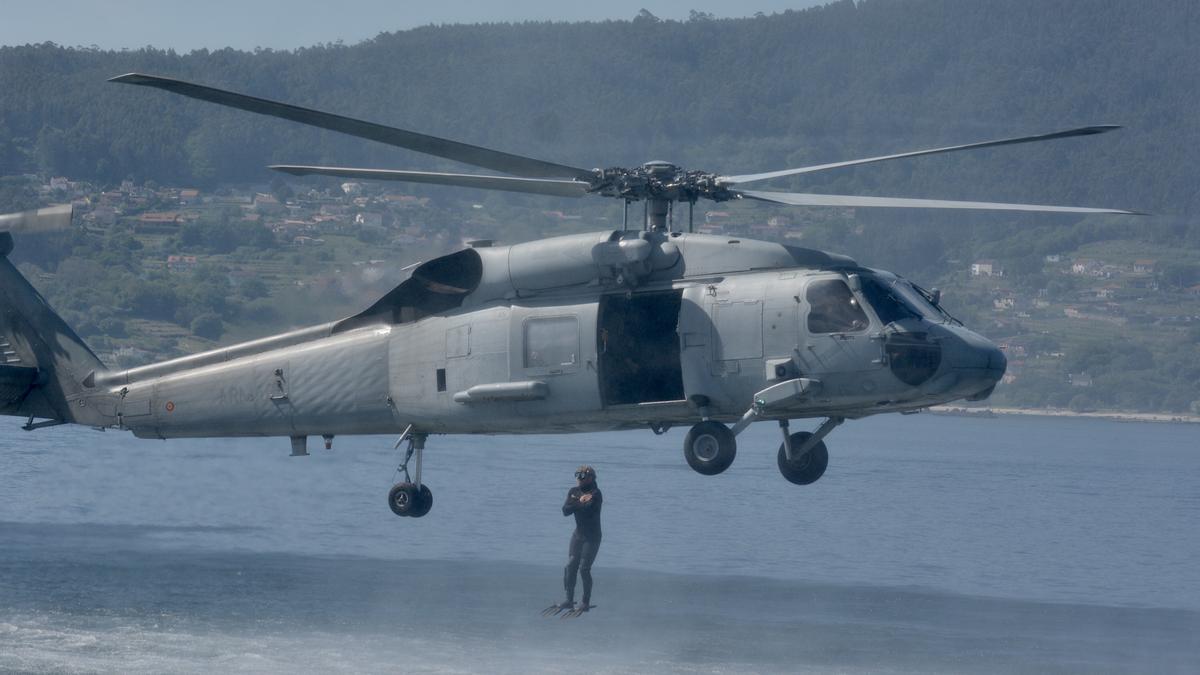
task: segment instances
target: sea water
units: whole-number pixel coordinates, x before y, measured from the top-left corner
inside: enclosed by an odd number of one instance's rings
[[[880,672],[1194,671],[1200,660],[1200,426],[1018,417],[989,419],[891,415],[845,423],[828,438],[830,468],[819,482],[802,488],[783,481],[774,463],[781,435],[775,424],[756,424],[739,437],[739,457],[725,474],[706,478],[689,470],[680,450],[684,430],[522,437],[430,437],[422,480],[434,490],[434,509],[422,519],[396,518],[385,505],[401,454],[386,437],[336,438],[332,449],[293,459],[286,439],[144,441],[119,433],[60,427],[25,433],[15,419],[0,420],[0,671],[61,672],[386,672]],[[558,599],[572,521],[559,509],[576,465],[594,465],[604,497],[604,538],[595,567],[597,609],[578,620],[542,619],[540,609]]]

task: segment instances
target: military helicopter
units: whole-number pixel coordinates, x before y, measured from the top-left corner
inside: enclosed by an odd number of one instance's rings
[[[112,79],[373,140],[509,175],[505,176],[292,165],[272,166],[285,173],[436,184],[572,197],[605,196],[624,200],[624,229],[564,236],[506,246],[482,242],[417,265],[400,284],[361,312],[336,321],[127,370],[108,369],[6,259],[0,262],[0,350],[0,413],[27,416],[26,430],[67,423],[128,430],[140,438],[289,436],[292,456],[306,456],[308,436],[322,436],[328,449],[337,434],[399,434],[407,444],[402,481],[390,490],[387,502],[397,515],[421,517],[432,507],[432,492],[422,482],[422,453],[430,434],[530,434],[649,428],[659,434],[676,425],[691,425],[684,442],[684,459],[699,474],[720,474],[735,460],[738,434],[757,420],[777,421],[782,431],[777,464],[785,480],[804,486],[820,479],[828,465],[825,437],[844,420],[891,412],[909,412],[955,400],[988,398],[1007,366],[998,346],[963,326],[939,306],[939,293],[842,255],[738,237],[692,233],[692,208],[698,200],[752,200],[798,206],[933,208],[1133,214],[1114,209],[759,191],[742,187],[768,179],[904,158],[1104,133],[1117,127],[1106,125],[745,175],[724,175],[652,161],[635,168],[586,169],[568,166],[174,79],[134,73]],[[0,255],[12,251],[12,232],[63,225],[62,210],[0,218]],[[815,431],[790,432],[789,421],[822,418]],[[688,232],[675,226],[674,205],[688,204]],[[644,202],[641,227],[629,227],[629,205]]]

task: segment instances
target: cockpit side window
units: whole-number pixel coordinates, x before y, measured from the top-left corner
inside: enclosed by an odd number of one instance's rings
[[[855,332],[867,329],[869,322],[867,316],[846,283],[840,279],[822,279],[810,282],[806,295],[806,299],[809,305],[807,324],[809,332],[814,334]]]

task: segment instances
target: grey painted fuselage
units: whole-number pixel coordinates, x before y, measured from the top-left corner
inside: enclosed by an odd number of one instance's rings
[[[364,312],[341,321],[131,370],[94,372],[69,398],[74,422],[127,429],[141,437],[291,436],[396,433],[410,426],[424,433],[539,433],[605,430],[693,423],[703,414],[723,422],[738,419],[752,406],[757,391],[789,379],[804,378],[806,393],[761,416],[765,419],[866,415],[915,409],[960,398],[986,395],[1004,371],[1003,356],[994,345],[912,298],[902,313],[880,309],[879,287],[906,283],[887,273],[864,269],[848,258],[771,243],[720,236],[632,232],[605,232],[562,237],[505,247],[470,248],[420,265],[398,288]],[[832,289],[854,315],[829,322],[822,313],[820,289]],[[876,290],[873,302],[863,280]]]

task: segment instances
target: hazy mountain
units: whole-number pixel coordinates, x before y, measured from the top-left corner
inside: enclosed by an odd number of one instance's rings
[[[433,166],[423,157],[274,120],[105,82],[110,76],[134,70],[177,76],[586,167],[635,164],[655,158],[728,173],[768,169],[1097,123],[1119,123],[1128,128],[1109,136],[821,174],[801,186],[819,190],[1127,206],[1163,214],[1190,214],[1200,208],[1191,150],[1199,145],[1200,5],[1191,0],[1045,2],[1038,0],[844,0],[827,6],[750,19],[659,21],[646,13],[631,21],[568,24],[535,23],[432,27],[387,34],[353,46],[330,45],[287,51],[90,51],[46,45],[0,48],[0,174],[34,170],[113,182],[128,177],[202,185],[264,179],[269,162],[330,162],[402,167]]]

